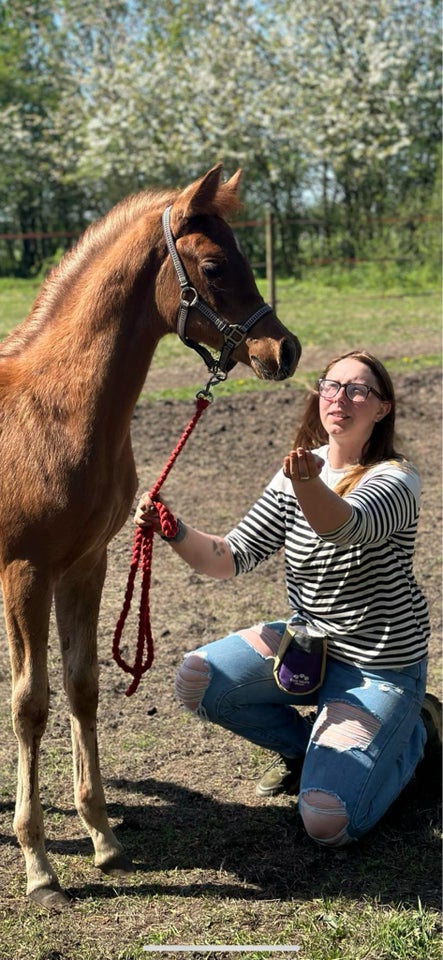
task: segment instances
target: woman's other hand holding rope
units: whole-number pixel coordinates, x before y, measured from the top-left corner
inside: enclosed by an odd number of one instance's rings
[[[154,533],[161,535],[162,531],[161,526],[160,519],[158,511],[148,493],[145,493],[141,498],[138,504],[134,518],[134,524],[145,532],[152,529]]]

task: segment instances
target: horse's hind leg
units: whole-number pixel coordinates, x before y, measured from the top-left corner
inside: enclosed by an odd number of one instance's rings
[[[25,858],[27,874],[27,893],[34,900],[47,908],[58,908],[68,902],[60,887],[46,854],[42,808],[40,803],[38,770],[40,742],[47,723],[49,696],[47,665],[47,648],[49,619],[52,596],[49,580],[27,561],[13,561],[4,571],[2,577],[6,624],[9,638],[12,673],[12,718],[19,751],[17,782],[17,796],[14,823],[14,829]]]
[[[58,584],[55,593],[56,614],[64,667],[64,685],[70,703],[74,769],[74,786],[76,807],[80,817],[92,839],[95,853],[95,864],[107,873],[117,873],[131,869],[131,865],[123,853],[123,849],[110,828],[106,811],[104,794],[100,772],[97,739],[98,670],[97,653],[97,630],[99,607],[106,569],[106,554],[102,553],[93,566],[89,561],[87,569],[82,565],[70,570]]]

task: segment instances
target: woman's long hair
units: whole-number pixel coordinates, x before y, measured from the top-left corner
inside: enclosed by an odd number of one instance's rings
[[[338,362],[344,359],[353,358],[366,365],[375,376],[378,389],[384,400],[389,401],[391,405],[390,411],[383,419],[375,423],[370,437],[364,446],[359,464],[352,468],[335,487],[335,492],[342,495],[353,487],[370,466],[385,460],[402,460],[401,455],[397,453],[394,447],[396,406],[394,389],[391,377],[383,365],[375,356],[364,350],[355,350],[330,360],[321,378],[326,377],[330,369]],[[293,442],[294,449],[299,446],[309,449],[314,449],[328,442],[328,436],[321,422],[319,414],[319,391],[312,391],[308,398],[300,426]]]

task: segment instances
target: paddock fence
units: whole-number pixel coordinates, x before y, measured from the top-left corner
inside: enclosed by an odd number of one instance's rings
[[[232,226],[258,278],[266,279],[267,299],[274,308],[277,302],[277,277],[302,280],[316,274],[322,275],[372,269],[403,272],[421,265],[434,272],[436,278],[441,274],[441,217],[413,214],[403,217],[375,218],[357,228],[354,224],[352,233],[341,224],[319,219],[304,217],[281,218],[266,209],[261,218],[235,221]],[[0,276],[21,277],[43,276],[77,240],[82,231],[70,229],[0,233]]]

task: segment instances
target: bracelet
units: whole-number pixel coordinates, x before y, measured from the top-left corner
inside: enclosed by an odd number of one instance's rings
[[[161,538],[167,541],[177,543],[181,542],[184,538],[186,534],[187,530],[186,525],[182,522],[180,518],[176,519],[177,526],[177,530],[176,534],[172,536],[168,536],[161,534]]]

